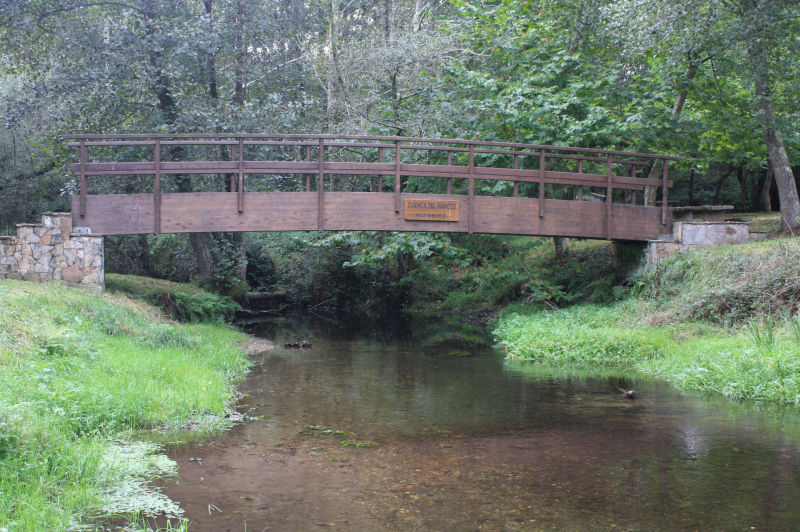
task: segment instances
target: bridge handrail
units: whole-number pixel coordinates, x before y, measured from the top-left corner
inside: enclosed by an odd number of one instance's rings
[[[85,215],[89,176],[120,175],[154,175],[153,184],[156,232],[160,232],[161,174],[231,174],[230,190],[238,195],[238,208],[241,213],[244,207],[244,174],[275,174],[280,173],[306,175],[306,191],[311,193],[311,175],[317,175],[317,193],[322,201],[325,175],[363,175],[378,176],[378,191],[383,192],[382,177],[394,175],[395,212],[399,212],[403,177],[442,177],[448,179],[447,192],[452,194],[452,179],[468,179],[468,197],[474,196],[474,180],[501,180],[514,182],[514,196],[518,195],[518,183],[538,183],[540,217],[544,214],[545,184],[578,186],[578,199],[582,199],[583,186],[606,188],[607,218],[611,217],[614,189],[630,189],[633,203],[636,197],[635,192],[648,187],[659,187],[662,191],[662,224],[666,223],[668,216],[668,162],[678,160],[675,156],[601,149],[491,141],[413,137],[341,135],[330,134],[158,133],[154,134],[78,134],[65,136],[68,146],[79,148],[79,162],[72,168],[80,178],[80,216]],[[231,160],[161,161],[162,148],[166,146],[226,146],[231,148]],[[152,161],[126,162],[89,162],[89,148],[108,147],[153,146]],[[268,146],[305,147],[305,160],[247,160],[244,154],[245,146]],[[355,148],[378,149],[377,162],[330,161],[326,159],[326,148]],[[403,151],[443,152],[448,164],[403,163],[401,156]],[[512,156],[513,167],[475,165],[475,154]],[[547,158],[578,161],[578,172],[551,170],[547,164]],[[663,166],[660,179],[637,178],[637,168],[650,166],[660,161]],[[584,162],[606,163],[606,173],[584,173]],[[538,169],[520,168],[520,157],[538,157]],[[630,166],[630,176],[615,175],[614,165]],[[453,154],[468,154],[468,164],[453,164]],[[386,150],[394,152],[394,161],[383,162]],[[317,159],[311,158],[312,148],[317,148]]]

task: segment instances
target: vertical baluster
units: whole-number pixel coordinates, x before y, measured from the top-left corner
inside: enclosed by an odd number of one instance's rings
[[[236,187],[237,175],[234,173],[230,173],[230,191],[235,193]],[[231,161],[234,162],[238,160],[237,149],[237,144],[231,144]]]
[[[319,162],[317,190],[318,194],[317,224],[318,230],[322,230],[323,226],[323,200],[324,178],[324,137],[319,138],[318,156]]]
[[[663,162],[662,179],[662,225],[666,225],[668,217],[668,160],[664,158]]]
[[[377,191],[379,192],[383,192],[383,175],[379,173],[377,180]],[[382,164],[383,160],[383,148],[378,148],[378,153],[377,162]]]
[[[468,170],[469,176],[468,209],[468,233],[473,234],[474,204],[474,144],[470,144],[469,149],[469,165]]]
[[[578,201],[582,201],[583,199],[583,185],[579,185],[578,189],[578,193],[577,197]],[[578,162],[578,173],[580,174],[584,173],[583,163],[585,162],[581,158]]]
[[[540,218],[544,216],[545,200],[545,179],[546,167],[545,150],[541,148],[539,156],[539,214],[538,212]]]
[[[395,150],[396,154],[395,161],[395,213],[400,213],[401,176],[400,170],[401,160],[401,141],[397,140],[395,143]]]
[[[306,180],[305,191],[310,193],[311,187],[311,174],[306,173]],[[306,144],[306,154],[305,158],[306,162],[311,162],[311,146]]]
[[[513,197],[518,197],[519,193],[519,182],[515,180],[513,186]],[[513,168],[516,170],[520,169],[519,168],[519,155],[515,153],[513,161]]]
[[[452,194],[452,177],[448,177],[447,180],[447,193],[448,195]],[[448,167],[452,166],[452,151],[448,149],[447,154],[447,163]]]
[[[238,180],[237,184],[238,200],[238,212],[242,214],[244,207],[244,166],[243,168],[244,156],[243,151],[244,145],[244,141],[243,137],[239,137],[238,142]]]
[[[613,159],[611,153],[607,157],[607,179],[606,202],[606,235],[608,240],[612,240],[612,217],[613,195],[613,184],[612,180],[613,172]]]
[[[88,150],[85,139],[81,139],[80,144],[80,216],[85,218],[86,210],[86,206],[88,191],[88,185],[86,173],[86,166],[88,162]]]
[[[161,147],[161,139],[157,137],[155,141],[153,161],[154,159],[154,181],[153,185],[154,193],[154,233],[157,235],[161,234],[161,189],[160,185],[161,171],[160,151]]]

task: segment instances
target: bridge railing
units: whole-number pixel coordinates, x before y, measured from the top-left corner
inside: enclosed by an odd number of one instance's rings
[[[152,181],[141,185],[152,191],[155,233],[161,232],[161,193],[176,190],[175,176],[205,176],[237,197],[237,212],[244,212],[247,191],[260,187],[282,188],[275,182],[264,184],[265,176],[279,176],[283,188],[317,194],[321,213],[324,192],[340,189],[394,194],[395,212],[400,212],[402,193],[419,192],[464,195],[470,199],[476,195],[501,195],[539,198],[539,217],[544,217],[547,198],[605,201],[608,228],[614,202],[637,205],[638,193],[650,186],[661,189],[661,223],[666,225],[668,216],[669,162],[677,159],[672,156],[596,149],[473,140],[378,136],[273,134],[128,134],[124,135],[70,135],[67,145],[78,149],[78,162],[71,167],[79,179],[79,208],[81,217],[85,216],[90,186],[107,193],[114,188],[109,182],[99,182],[96,178],[115,176],[152,176]],[[648,179],[652,166],[658,163],[662,166],[659,179]]]

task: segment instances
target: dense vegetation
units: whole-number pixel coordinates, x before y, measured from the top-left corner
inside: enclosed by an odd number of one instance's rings
[[[57,286],[8,281],[0,284],[0,298],[3,302],[0,314],[0,530],[66,530],[101,524],[98,519],[116,516],[134,524],[143,522],[143,515],[163,512],[177,516],[181,511],[168,499],[147,486],[150,479],[175,473],[175,467],[153,442],[166,438],[175,441],[187,427],[198,437],[228,425],[226,417],[235,393],[235,382],[245,374],[249,363],[237,344],[246,337],[219,322],[180,324],[169,322],[156,308],[117,294],[96,295]]]
[[[511,357],[574,367],[610,366],[622,372],[639,372],[670,380],[679,387],[720,393],[733,398],[765,399],[800,406],[800,318],[796,315],[800,304],[800,277],[796,268],[800,257],[800,246],[794,238],[744,245],[698,250],[653,267],[642,269],[632,279],[628,294],[621,301],[605,306],[585,305],[559,310],[514,306],[507,308],[494,332]]]
[[[780,209],[785,226],[797,227],[800,210],[792,168],[800,148],[798,105],[798,0],[690,0],[678,3],[662,0],[608,2],[597,0],[408,0],[360,1],[210,0],[89,2],[44,0],[35,2],[5,2],[0,5],[0,103],[6,127],[0,137],[0,229],[35,219],[45,210],[64,210],[77,184],[68,167],[75,155],[60,138],[70,132],[318,132],[388,134],[474,138],[670,153],[682,158],[671,170],[675,185],[671,199],[680,203],[733,203],[740,209]],[[250,236],[232,233],[107,239],[108,269],[181,281],[198,278],[213,289],[241,298],[247,290],[273,290],[261,282],[273,268],[298,268],[275,276],[366,276],[378,293],[407,277],[409,261],[444,248],[449,238],[432,234],[417,241],[353,233],[331,237],[345,250],[315,255],[326,273],[308,274],[308,263],[276,258],[284,245],[305,250],[329,242],[329,235]],[[365,270],[341,269],[341,264],[361,250],[372,259],[382,250],[391,262],[371,267],[398,274],[385,281]],[[91,183],[94,191],[149,192],[150,183],[138,176],[123,176]],[[165,179],[163,190],[205,190],[209,182],[199,175]],[[346,303],[342,298],[307,290],[308,306]],[[290,176],[268,176],[262,185],[276,191]],[[176,148],[163,154],[164,159],[186,156]],[[473,252],[467,239],[457,246]]]

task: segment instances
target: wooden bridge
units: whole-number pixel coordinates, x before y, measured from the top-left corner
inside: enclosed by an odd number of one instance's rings
[[[79,161],[72,168],[79,180],[79,190],[72,200],[73,224],[105,235],[155,233],[253,231],[354,230],[421,231],[542,235],[643,241],[671,231],[671,214],[667,206],[670,156],[592,149],[496,142],[379,136],[161,134],[157,135],[72,135],[68,145],[79,149]],[[642,205],[644,187],[658,187],[661,192],[661,207]],[[660,160],[663,164],[661,179],[648,179],[650,168]],[[129,176],[123,183],[115,176]]]

